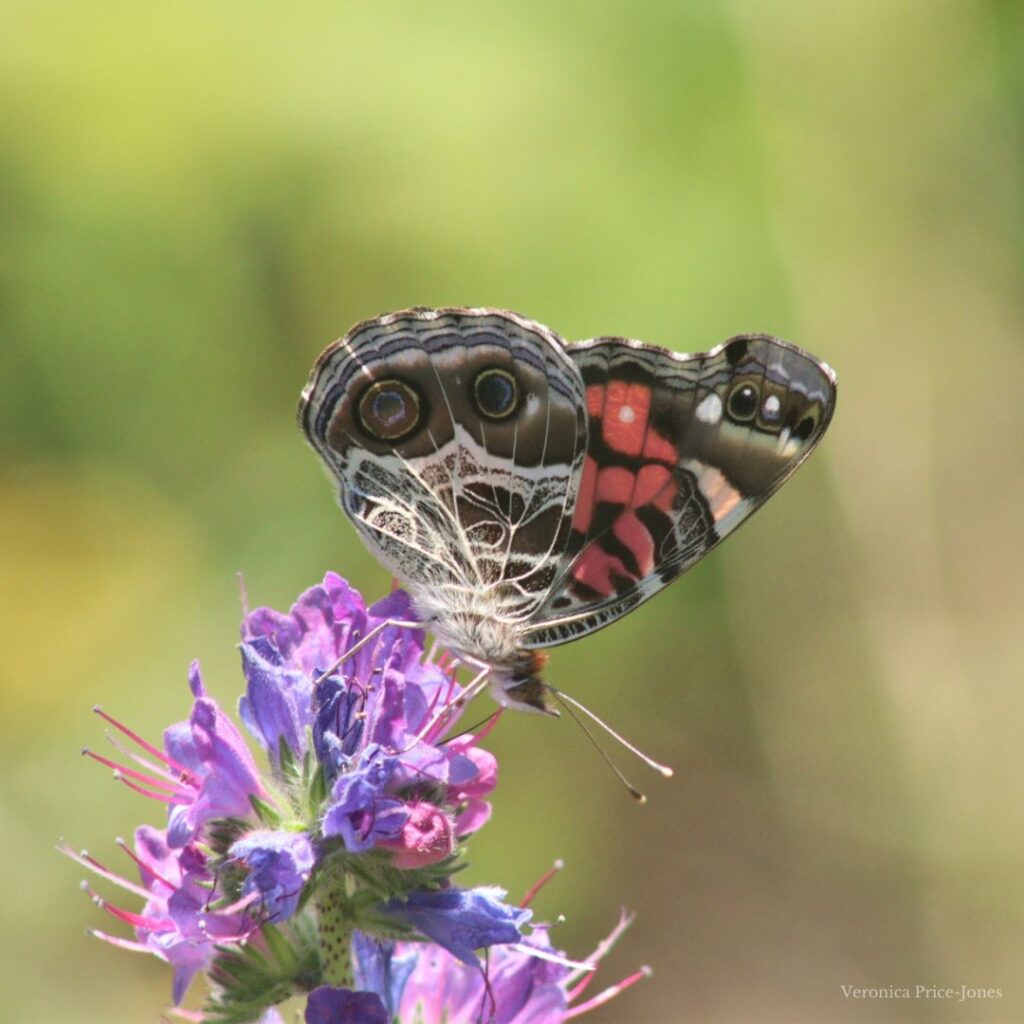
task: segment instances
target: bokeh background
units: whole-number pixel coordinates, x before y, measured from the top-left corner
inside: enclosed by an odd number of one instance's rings
[[[588,1021],[1024,1021],[1023,607],[1024,395],[1024,21],[1014,0],[774,0],[245,4],[6,3],[0,16],[0,564],[3,903],[0,1016],[4,1022],[123,1022],[155,1019],[170,995],[165,966],[87,940],[84,927],[109,924],[76,889],[81,870],[52,852],[59,836],[116,864],[113,839],[156,811],[77,756],[80,745],[102,743],[96,701],[151,737],[187,711],[186,665],[198,655],[215,696],[233,706],[239,692],[237,572],[244,572],[252,602],[284,606],[331,567],[377,597],[389,581],[358,543],[294,424],[294,404],[316,352],[362,317],[413,304],[495,305],[520,310],[572,338],[618,333],[693,352],[742,330],[769,330],[808,347],[839,371],[839,412],[820,451],[754,521],[659,599],[610,629],[555,653],[549,675],[678,772],[666,783],[612,751],[651,798],[635,807],[570,722],[506,715],[493,741],[503,765],[494,821],[474,840],[472,877],[520,893],[558,856],[568,864],[537,905],[568,952],[585,956],[625,905],[638,916],[597,983],[650,963],[656,974]],[[1001,988],[1002,998],[970,1002],[846,999],[841,987],[921,986]]]

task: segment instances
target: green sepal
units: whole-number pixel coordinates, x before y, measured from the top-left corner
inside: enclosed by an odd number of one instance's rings
[[[283,735],[279,738],[278,749],[278,766],[281,776],[286,780],[293,780],[299,777],[298,765],[295,756]]]
[[[262,825],[272,830],[276,830],[281,826],[282,816],[276,807],[267,801],[255,795],[250,795],[249,800],[255,814]]]
[[[320,981],[319,958],[314,927],[307,917],[290,920],[288,932],[271,925],[266,925],[259,930],[267,945],[261,950],[255,942],[228,947],[218,947],[208,975],[217,988],[204,1006],[204,1020],[214,1024],[246,1024],[257,1019],[267,1007],[281,1002],[296,994],[312,990]]]
[[[252,829],[252,823],[240,817],[225,817],[211,820],[205,828],[205,840],[204,845],[214,857],[224,857],[232,845],[241,837]]]
[[[314,820],[319,819],[323,807],[327,800],[328,792],[325,773],[322,766],[318,762],[309,775],[309,781],[307,790],[310,813]]]
[[[260,929],[262,936],[266,939],[269,951],[281,968],[294,968],[297,964],[297,958],[294,949],[285,938],[280,929],[268,923]]]

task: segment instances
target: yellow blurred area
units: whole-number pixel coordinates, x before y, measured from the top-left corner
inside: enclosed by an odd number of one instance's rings
[[[13,644],[3,668],[4,727],[13,737],[24,736],[34,720],[57,713],[69,696],[62,685],[41,684],[41,675],[53,672],[65,677],[72,664],[79,679],[99,676],[114,651],[144,657],[150,642],[147,626],[167,593],[181,592],[183,580],[195,573],[199,561],[194,530],[136,481],[79,466],[61,467],[39,463],[19,467],[0,490],[0,528],[8,554],[4,569],[4,622],[12,637],[29,638],[36,642]],[[37,685],[23,685],[34,678]]]
[[[82,871],[52,851],[61,836],[121,871],[130,868],[112,841],[161,813],[77,753],[104,744],[96,703],[152,739],[188,713],[187,664],[199,656],[210,692],[232,707],[243,685],[236,650],[241,572],[252,603],[283,607],[332,568],[375,599],[390,583],[356,539],[293,420],[298,394],[317,351],[362,317],[420,303],[514,308],[575,339],[608,333],[697,352],[741,330],[776,332],[825,358],[840,375],[839,410],[820,451],[750,525],[663,595],[610,629],[553,653],[549,676],[677,772],[666,783],[612,752],[651,799],[634,807],[571,722],[506,715],[493,738],[502,773],[492,822],[472,841],[469,881],[503,885],[515,899],[559,856],[568,864],[535,905],[569,955],[585,957],[626,906],[638,916],[592,989],[650,963],[655,976],[584,1019],[598,1022],[999,1022],[1024,1020],[1024,816],[1021,812],[1024,534],[1024,10],[1011,0],[868,0],[857,4],[748,0],[336,4],[9,3],[0,15],[0,613],[3,628],[0,819],[7,895],[2,920],[0,1022],[80,1023],[156,1020],[171,995],[167,968],[85,937],[86,926],[125,933],[76,889]],[[989,999],[879,998],[844,992],[919,986],[998,989]]]

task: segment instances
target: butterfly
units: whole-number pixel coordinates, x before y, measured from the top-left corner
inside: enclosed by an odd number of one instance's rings
[[[549,687],[541,679],[546,649],[596,631],[644,603],[704,556],[775,493],[819,443],[835,410],[836,378],[829,366],[792,344],[761,334],[738,335],[703,354],[683,355],[642,342],[610,336],[568,344],[555,331],[512,311],[483,308],[411,308],[361,322],[320,354],[300,398],[299,425],[340,488],[340,503],[370,551],[406,587],[419,619],[455,654],[484,668],[496,696],[502,704],[554,713]]]

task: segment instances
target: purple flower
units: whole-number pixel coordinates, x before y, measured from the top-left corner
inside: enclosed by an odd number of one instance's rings
[[[243,896],[258,892],[270,921],[277,922],[291,917],[296,911],[303,889],[311,874],[315,861],[314,849],[308,835],[299,832],[257,830],[249,833],[230,847],[230,856],[248,867],[249,873],[242,887]]]
[[[172,847],[180,847],[191,841],[204,824],[215,818],[247,815],[252,811],[251,797],[262,797],[266,795],[251,755],[235,725],[204,692],[198,662],[192,662],[189,674],[189,684],[195,699],[189,720],[170,726],[163,735],[168,764],[179,772],[179,788],[170,801],[168,840]]]
[[[372,742],[401,750],[427,720],[428,712],[446,697],[449,701],[459,694],[450,674],[432,662],[423,662],[423,631],[383,625],[390,620],[408,620],[413,614],[407,594],[398,590],[368,609],[359,594],[334,573],[328,573],[321,584],[306,590],[287,615],[262,607],[247,615],[242,630],[243,669],[249,685],[240,705],[243,720],[273,759],[283,737],[295,754],[304,750],[304,729],[319,719],[318,735],[331,734],[347,754]],[[348,700],[341,709],[325,695],[316,701],[321,713],[317,717],[312,694],[315,681],[334,676],[339,687],[361,703],[358,719],[350,718]],[[378,627],[380,631],[348,658],[344,655]]]
[[[326,573],[323,583],[307,589],[293,605],[288,615],[269,608],[258,608],[246,616],[242,628],[243,643],[264,636],[281,655],[282,659],[309,678],[327,669],[365,633],[367,626],[366,607],[361,595],[336,573]]]
[[[305,1024],[390,1024],[391,1019],[380,997],[375,994],[367,992],[354,992],[347,989],[323,986],[314,990],[308,998],[305,1013]]]
[[[445,745],[439,741],[459,715],[455,701],[461,691],[451,671],[424,659],[422,631],[390,625],[394,619],[408,619],[412,612],[408,596],[398,590],[368,609],[359,594],[330,572],[319,585],[306,590],[287,615],[261,607],[247,616],[243,625],[242,660],[248,688],[239,705],[242,718],[278,768],[284,745],[295,755],[305,754],[308,730],[312,729],[314,749],[331,791],[322,818],[322,836],[342,838],[349,853],[363,853],[376,846],[395,850],[394,866],[419,867],[438,862],[454,852],[455,837],[465,837],[483,825],[491,812],[486,797],[496,785],[497,768],[494,759],[476,746],[472,736]],[[411,807],[418,807],[416,823],[409,825]],[[430,803],[437,811],[429,816],[422,804]]]
[[[244,724],[265,749],[272,763],[278,766],[283,742],[292,753],[300,755],[305,751],[305,729],[312,724],[311,698],[312,684],[310,675],[290,667],[282,654],[268,637],[258,637],[241,645],[243,670],[248,682],[246,693],[239,700],[239,711]]]
[[[137,941],[125,940],[94,929],[93,935],[121,948],[155,955],[173,967],[172,997],[175,1004],[180,1002],[194,975],[210,966],[217,943],[244,940],[256,926],[241,906],[214,909],[210,903],[210,890],[213,880],[203,855],[191,845],[177,850],[168,844],[165,832],[146,826],[136,829],[134,859],[138,868],[141,886],[109,870],[85,853],[76,853],[63,844],[58,849],[92,872],[145,900],[141,914],[114,905],[86,887],[94,902],[113,917],[134,927]]]
[[[503,901],[504,891],[495,887],[480,887],[468,890],[453,888],[437,891],[411,893],[406,901],[393,900],[377,908],[382,915],[392,917],[414,928],[428,939],[442,947],[463,963],[476,966],[480,962],[474,950],[497,944],[518,942],[522,938],[521,927],[532,916],[529,910],[511,907]]]
[[[649,974],[646,969],[639,970],[584,1002],[578,1001],[594,976],[593,970],[629,923],[624,918],[608,938],[598,948],[586,964],[574,964],[551,946],[547,927],[535,927],[529,937],[515,946],[493,946],[485,969],[469,966],[438,946],[399,944],[394,953],[395,957],[415,957],[415,965],[408,975],[395,1011],[396,1019],[424,1024],[474,1024],[482,1020],[494,1024],[560,1024],[597,1008]]]
[[[239,706],[242,718],[273,760],[277,757],[282,738],[294,753],[304,752],[305,729],[314,722],[313,683],[323,675],[336,675],[352,682],[363,696],[378,676],[390,669],[410,678],[414,686],[420,687],[435,674],[435,685],[443,678],[439,670],[419,664],[422,654],[422,632],[394,627],[385,628],[352,657],[338,661],[373,629],[389,619],[408,619],[412,613],[408,597],[399,591],[367,610],[361,596],[336,574],[328,573],[321,584],[304,592],[287,615],[262,607],[247,615],[243,625],[241,650],[248,689]]]
[[[402,801],[385,796],[385,789],[395,772],[397,761],[396,757],[384,755],[379,747],[373,746],[365,750],[363,760],[359,767],[338,776],[330,796],[330,805],[323,819],[322,832],[325,837],[341,836],[349,852],[358,853],[368,850],[381,840],[391,838],[399,834],[409,815]]]
[[[313,724],[312,686],[316,677],[332,668],[337,660],[366,631],[366,610],[361,596],[336,574],[328,573],[322,585],[314,586],[301,595],[287,615],[268,608],[258,608],[246,616],[243,623],[241,648],[244,673],[248,682],[246,694],[240,699],[240,714],[246,725],[276,765],[282,739],[294,754],[302,754],[305,748],[305,730]]]
[[[474,745],[477,736],[442,744],[443,735],[459,716],[455,702],[461,691],[451,672],[424,658],[421,632],[387,624],[411,614],[408,596],[398,590],[367,610],[358,594],[330,573],[321,586],[308,589],[287,617],[262,609],[247,617],[243,659],[249,684],[241,712],[272,755],[282,737],[295,750],[309,721],[290,710],[297,694],[311,705],[314,750],[331,790],[321,825],[324,837],[340,836],[351,853],[365,852],[376,846],[395,851],[394,866],[410,868],[436,863],[454,852],[455,837],[467,836],[485,823],[491,810],[484,798],[496,785],[497,769],[494,759]],[[410,808],[419,807],[417,825],[409,825]],[[437,809],[427,825],[424,802]],[[343,655],[368,637],[350,658]]]
[[[196,664],[188,674],[194,700],[189,718],[166,729],[162,751],[102,712],[104,718],[137,746],[120,762],[89,752],[90,756],[114,769],[118,781],[168,807],[168,829],[139,828],[135,842],[141,885],[121,878],[88,856],[63,850],[85,867],[142,899],[139,913],[114,906],[88,890],[106,911],[135,930],[134,941],[96,932],[111,944],[159,956],[174,967],[173,999],[180,1000],[194,975],[206,971],[213,989],[204,1012],[209,1019],[278,1019],[269,1004],[311,988],[306,1022],[382,1024],[404,1015],[406,982],[437,962],[454,964],[451,985],[463,985],[471,1001],[482,976],[477,950],[489,947],[491,963],[519,963],[507,958],[540,940],[523,932],[531,911],[506,904],[501,889],[451,887],[462,842],[488,820],[498,763],[478,745],[498,720],[496,714],[476,733],[445,739],[461,712],[461,692],[449,654],[426,658],[422,631],[392,622],[410,618],[409,597],[398,591],[367,609],[361,597],[337,576],[330,574],[300,597],[288,614],[260,608],[245,617],[241,649],[246,685],[240,715],[270,758],[270,782],[264,782],[237,728],[205,692]],[[514,974],[529,993],[543,988],[538,978],[552,970],[551,956],[535,952]],[[350,987],[353,958],[359,988]],[[545,998],[566,994],[556,984]],[[394,935],[418,937],[395,945]]]
[[[376,993],[380,996],[388,1013],[388,1020],[394,1019],[408,978],[415,966],[419,944],[415,943],[404,944],[410,948],[405,952],[399,952],[394,941],[375,939],[357,930],[353,935],[352,948],[356,977],[359,989]]]
[[[464,781],[453,783],[450,798],[453,803],[460,804],[463,808],[456,819],[455,825],[456,835],[460,837],[472,834],[485,824],[490,818],[491,806],[483,797],[490,794],[496,786],[497,778],[497,761],[493,754],[479,747],[470,747],[464,750],[464,756],[474,765],[474,773]]]

